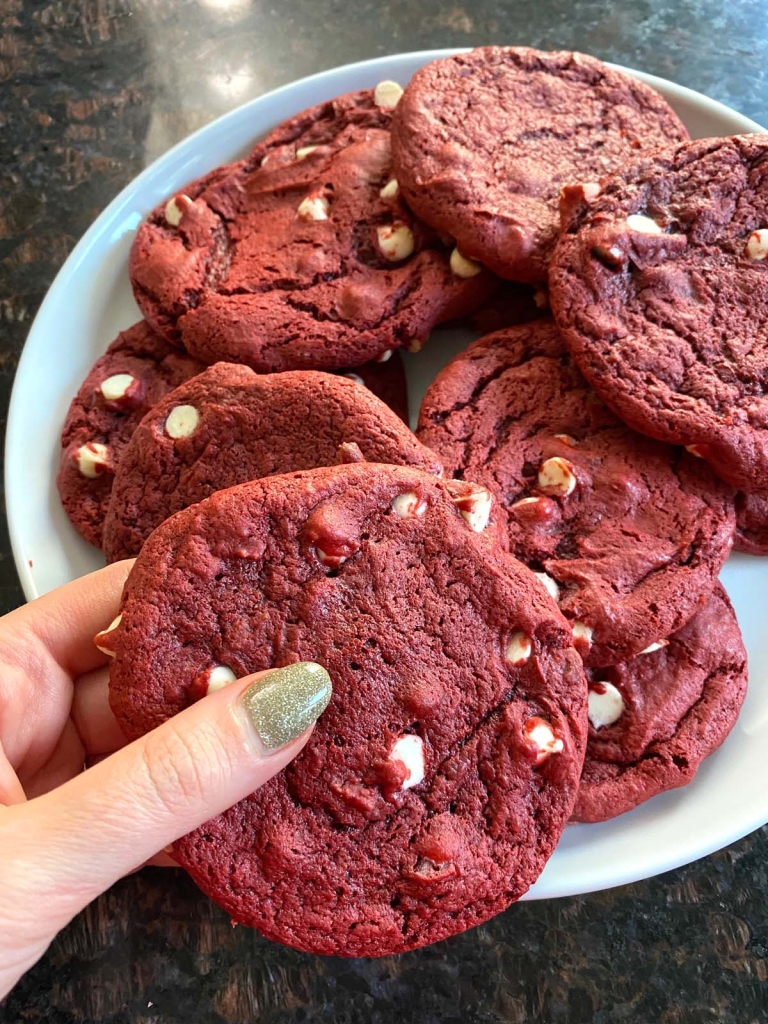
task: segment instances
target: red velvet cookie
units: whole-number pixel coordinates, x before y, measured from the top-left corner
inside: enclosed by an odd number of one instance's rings
[[[416,469],[364,463],[267,478],[221,492],[164,522],[147,541],[126,584],[119,623],[108,633],[113,658],[110,685],[111,705],[127,736],[139,737],[204,694],[213,668],[225,665],[234,676],[308,659],[328,668],[334,693],[304,751],[283,772],[245,800],[174,844],[173,855],[198,884],[240,922],[256,927],[268,937],[309,952],[347,956],[386,956],[433,942],[483,922],[522,895],[541,872],[572,809],[581,770],[586,732],[586,681],[565,620],[529,571],[498,549],[482,531],[490,496],[470,483],[438,480]]]
[[[436,60],[416,72],[397,108],[392,130],[396,177],[408,203],[425,222],[455,237],[460,254],[483,263],[502,277],[533,283],[547,280],[547,265],[559,230],[558,197],[561,186],[575,182],[592,182],[641,152],[687,140],[688,132],[663,98],[655,90],[591,57],[571,52],[544,52],[525,47],[488,47]]]
[[[690,142],[669,153],[638,159],[601,185],[601,193],[588,202],[570,196],[564,204],[564,233],[553,259],[550,282],[551,305],[566,342],[582,372],[602,398],[631,426],[653,437],[691,447],[710,462],[723,479],[748,492],[768,493],[768,139],[758,134]]]
[[[435,324],[472,311],[497,285],[488,271],[470,277],[450,269],[451,245],[415,218],[402,201],[393,178],[389,129],[393,98],[376,90],[349,95],[306,111],[280,127],[227,175],[194,183],[154,211],[139,230],[131,252],[130,272],[136,298],[145,316],[170,339],[209,364],[221,360],[247,364],[259,371],[356,366],[398,348],[422,345]]]
[[[135,428],[145,414],[163,395],[203,369],[203,364],[175,350],[145,322],[140,322],[118,335],[106,352],[95,364],[70,405],[61,438],[62,450],[57,482],[62,503],[69,518],[78,533],[91,544],[101,547],[103,526],[114,478],[123,450]]]
[[[540,320],[479,339],[439,374],[426,394],[419,419],[419,438],[442,458],[447,475],[471,479],[490,488],[507,512],[511,552],[544,574],[566,617],[573,623],[577,644],[589,665],[615,664],[683,626],[711,591],[731,547],[734,528],[734,493],[700,460],[682,450],[639,435],[620,422],[591,391],[573,365],[552,320]]]
[[[157,403],[136,429],[118,467],[104,530],[104,549],[108,562],[136,555],[149,533],[170,515],[209,496],[212,492],[260,477],[337,464],[341,445],[357,445],[352,456],[374,462],[414,465],[438,476],[443,471],[439,459],[420,443],[398,416],[365,388],[343,376],[310,371],[260,375],[246,367],[222,363],[205,370]]]
[[[722,743],[736,721],[747,690],[746,654],[735,614],[723,589],[719,584],[705,605],[687,625],[662,646],[619,665],[590,673],[589,711],[590,727],[584,771],[573,819],[580,821],[603,821],[623,813],[663,791],[689,784],[702,761]]]

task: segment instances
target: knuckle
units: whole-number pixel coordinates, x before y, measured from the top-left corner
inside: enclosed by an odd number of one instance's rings
[[[144,765],[151,792],[164,811],[174,814],[205,797],[221,778],[221,766],[218,745],[211,734],[200,731],[192,735],[177,727],[171,721],[162,727],[147,744],[144,751]]]

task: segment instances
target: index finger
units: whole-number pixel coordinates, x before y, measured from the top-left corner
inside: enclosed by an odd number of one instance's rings
[[[29,655],[31,661],[38,662],[40,654],[48,654],[73,679],[106,663],[108,659],[94,644],[95,635],[106,628],[118,613],[123,586],[133,564],[133,559],[113,564],[63,586],[6,615],[0,623],[0,632],[15,638],[14,646],[15,661],[25,667],[25,654]],[[24,637],[31,639],[34,649],[25,650]],[[41,645],[34,651],[35,644]]]

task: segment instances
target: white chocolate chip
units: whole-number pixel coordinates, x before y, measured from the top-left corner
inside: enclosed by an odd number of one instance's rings
[[[561,752],[564,748],[563,740],[555,736],[552,726],[546,721],[538,716],[534,716],[526,721],[523,727],[523,735],[526,741],[537,750],[535,764],[539,765],[551,755]]]
[[[260,167],[263,168],[267,166],[270,159],[271,154],[267,153],[262,159],[260,163]]]
[[[549,490],[561,496],[566,497],[572,493],[576,486],[577,480],[573,467],[568,460],[558,457],[553,457],[543,461],[538,474],[538,484],[541,488]]]
[[[182,219],[185,208],[191,205],[191,199],[183,194],[171,198],[167,203],[164,212],[165,218],[168,224],[174,227],[178,227]]]
[[[106,629],[97,634],[94,639],[94,643],[97,648],[109,657],[116,657],[116,652],[107,642],[108,636],[119,627],[123,614],[119,614],[110,624]]]
[[[627,226],[633,231],[644,234],[653,235],[659,235],[663,233],[662,227],[654,220],[647,216],[639,214],[633,214],[627,217]]]
[[[103,473],[110,466],[110,452],[107,446],[98,442],[90,442],[77,449],[74,457],[81,474],[90,479],[94,479]]]
[[[373,97],[375,104],[386,109],[394,109],[397,105],[404,91],[398,83],[390,80],[385,80],[378,83],[374,90]]]
[[[347,378],[353,381],[357,384],[362,386],[366,386],[364,381],[362,377],[355,373],[351,372],[348,372],[343,375]]]
[[[509,508],[513,509],[521,507],[540,503],[546,500],[546,499],[538,497],[526,497],[514,502]]]
[[[535,572],[534,575],[538,578],[549,594],[558,603],[560,596],[560,589],[558,584],[555,579],[545,572]]]
[[[375,358],[375,362],[380,363],[385,363],[391,358],[393,354],[393,350],[390,349],[385,351]]]
[[[575,642],[583,642],[588,648],[591,647],[593,636],[593,630],[583,622],[577,620],[573,622],[572,635]]]
[[[702,445],[693,444],[686,447],[686,451],[698,458],[704,458],[703,447]]]
[[[427,503],[419,498],[415,492],[410,491],[399,494],[392,500],[391,505],[394,513],[401,518],[405,518],[411,516],[420,516],[424,514],[427,508]]]
[[[601,191],[601,187],[599,183],[595,182],[586,182],[581,184],[583,199],[587,201],[592,201],[600,195]]]
[[[315,545],[315,552],[320,562],[330,568],[337,568],[342,564],[347,561],[347,556],[331,554],[327,552],[318,545]]]
[[[469,494],[458,496],[453,499],[463,517],[473,532],[482,532],[488,524],[492,502],[491,492],[487,488],[481,487]]]
[[[548,292],[543,289],[539,289],[534,292],[533,301],[537,308],[541,309],[545,309],[549,308]]]
[[[318,147],[314,145],[309,146],[301,147],[296,150],[296,159],[299,161],[303,160],[318,148]]]
[[[423,780],[425,775],[425,761],[423,740],[415,734],[407,734],[400,737],[394,744],[388,756],[390,761],[398,761],[405,765],[408,772],[405,780],[402,784],[402,789],[408,789],[420,784]]]
[[[174,439],[189,437],[196,431],[200,421],[200,414],[194,406],[188,405],[180,405],[171,410],[165,422],[165,429],[167,434]]]
[[[321,196],[307,196],[299,205],[297,211],[298,218],[307,221],[323,221],[328,219],[329,204],[327,199]]]
[[[381,198],[386,200],[396,198],[399,192],[399,184],[397,179],[392,178],[386,185],[382,187],[379,194]]]
[[[532,651],[532,643],[531,638],[522,632],[517,631],[511,634],[508,641],[505,653],[505,659],[515,667],[519,667],[525,664],[530,658]]]
[[[612,684],[608,682],[596,682],[590,686],[588,696],[588,713],[589,721],[595,729],[610,725],[617,721],[625,709],[625,703],[619,690]]]
[[[421,340],[412,340],[408,345],[406,350],[410,353],[413,354],[420,352],[423,347],[424,342]]]
[[[222,665],[216,665],[207,672],[207,694],[215,692],[225,687],[236,680],[237,676],[229,667]]]
[[[561,433],[553,435],[557,439],[571,447],[577,447],[577,442],[575,438],[568,434]]]
[[[135,379],[131,374],[121,373],[110,376],[103,381],[100,387],[102,395],[106,401],[114,402],[119,400],[124,397]]]
[[[651,644],[646,648],[639,653],[642,654],[649,654],[664,648],[669,645],[669,640],[665,639],[662,639]]]
[[[457,276],[461,278],[470,278],[479,274],[483,269],[481,264],[467,258],[462,255],[458,247],[454,247],[450,256],[450,270]]]
[[[377,228],[377,240],[379,249],[384,257],[391,262],[397,262],[406,259],[413,253],[415,246],[414,236],[410,228],[406,225],[385,225]]]
[[[765,260],[768,255],[768,228],[761,228],[750,233],[746,245],[746,253],[749,258],[756,261],[760,261]]]

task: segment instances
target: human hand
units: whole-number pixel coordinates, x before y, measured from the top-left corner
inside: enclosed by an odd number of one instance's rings
[[[168,844],[239,801],[282,769],[302,748],[331,694],[330,680],[324,670],[300,665],[252,675],[213,693],[137,741],[127,744],[108,705],[108,658],[95,647],[92,638],[116,616],[122,588],[132,563],[123,561],[81,579],[0,618],[0,986],[0,999],[43,953],[56,933],[95,897],[122,876],[143,865]]]

